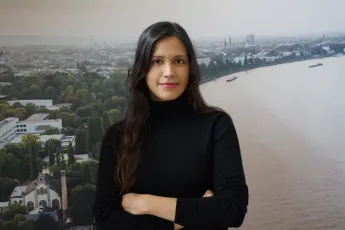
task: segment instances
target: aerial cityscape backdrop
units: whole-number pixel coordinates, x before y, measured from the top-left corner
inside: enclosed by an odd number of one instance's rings
[[[122,119],[125,113],[128,94],[125,84],[128,69],[133,63],[136,42],[143,29],[155,22],[165,20],[178,22],[185,28],[193,40],[202,77],[201,91],[207,102],[225,109],[234,120],[239,136],[250,193],[248,214],[242,228],[246,230],[341,229],[345,224],[345,203],[340,201],[345,199],[344,167],[345,157],[345,124],[343,120],[345,113],[345,72],[343,67],[345,63],[345,1],[329,0],[284,0],[276,1],[266,0],[168,1],[149,0],[145,1],[77,0],[70,1],[16,0],[1,0],[0,5],[0,229],[36,230],[55,229],[71,229],[82,226],[86,229],[93,229],[92,207],[97,174],[100,144],[105,131],[114,123]]]

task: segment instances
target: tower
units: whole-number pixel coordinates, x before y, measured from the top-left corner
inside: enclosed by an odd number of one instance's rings
[[[66,178],[66,174],[65,170],[62,170],[60,171],[61,175],[61,184],[62,196],[61,200],[62,206],[63,217],[63,221],[64,223],[67,217],[68,204],[67,197],[67,191]]]

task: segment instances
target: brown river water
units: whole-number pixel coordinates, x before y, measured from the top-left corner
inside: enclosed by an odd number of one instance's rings
[[[345,229],[345,56],[306,61],[261,68],[245,72],[233,74],[239,78],[231,82],[225,82],[231,76],[226,76],[205,84],[201,86],[201,91],[208,103],[225,109],[233,119],[239,136],[250,195],[249,207],[245,222],[241,229],[248,230],[294,230]],[[309,66],[320,62],[324,65],[314,68],[309,68]]]

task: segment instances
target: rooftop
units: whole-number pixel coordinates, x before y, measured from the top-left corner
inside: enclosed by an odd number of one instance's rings
[[[56,134],[52,135],[42,135],[40,136],[40,140],[41,142],[45,142],[49,140],[49,139],[53,139],[60,140],[65,136],[62,134]]]
[[[19,121],[16,123],[47,123],[56,122],[60,122],[63,120],[59,119],[49,119],[47,120],[29,120]]]
[[[34,134],[34,135],[39,137],[39,141],[44,143],[50,139],[53,139],[60,140],[65,136],[62,134],[46,135],[42,135]],[[19,134],[21,135],[17,135],[11,142],[12,143],[21,143],[22,139],[22,137],[26,134]]]
[[[0,121],[0,128],[1,128],[7,124],[12,121],[18,120],[18,118],[10,117],[6,118],[4,120]]]
[[[26,121],[40,121],[44,120],[49,117],[49,113],[36,113],[38,114],[33,114],[33,115],[26,119]]]
[[[8,201],[6,202],[0,202],[0,208],[3,207],[8,207],[9,203]]]
[[[23,185],[24,186],[19,186],[15,187],[15,188],[12,193],[11,195],[12,199],[14,197],[21,197],[23,192],[25,191],[27,186]]]
[[[13,84],[10,82],[0,82],[0,86],[10,86]]]
[[[6,102],[8,102],[8,103],[12,105],[13,104],[17,102],[21,104],[26,105],[30,103],[37,105],[41,105],[50,106],[52,105],[52,100],[11,100]]]

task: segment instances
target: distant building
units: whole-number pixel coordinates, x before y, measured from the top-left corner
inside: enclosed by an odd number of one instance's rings
[[[62,104],[57,104],[46,108],[49,110],[58,110],[65,107],[69,109],[72,108],[72,103],[60,103]]]
[[[38,121],[47,120],[49,117],[49,113],[38,113],[34,114],[25,120],[28,121]]]
[[[5,119],[0,122],[0,148],[1,148],[8,143],[17,143],[21,142],[22,135],[27,134],[39,134],[43,133],[46,129],[50,127],[54,127],[60,130],[62,129],[62,119],[48,119],[50,114],[40,113],[38,114],[34,114],[27,119],[20,122],[18,118],[10,117]],[[62,140],[63,135],[58,138]]]
[[[14,138],[17,132],[16,127],[16,125],[19,119],[17,118],[11,117],[7,117],[9,118],[6,118],[0,122],[0,142],[6,141],[10,140]]]
[[[6,202],[0,202],[0,213],[3,213],[8,206],[9,206],[9,202],[8,201]]]
[[[81,163],[86,161],[90,159],[88,154],[76,154],[78,155],[74,155],[74,157],[76,161],[76,162]],[[48,156],[44,158],[41,160],[46,163],[49,163],[49,156]],[[68,155],[66,154],[63,155],[63,159],[66,163],[68,160]]]
[[[61,205],[61,183],[59,177],[55,177],[50,173],[49,169],[43,168],[42,173],[39,174],[37,179],[33,181],[28,185],[16,186],[11,195],[9,204],[19,203],[24,205],[29,213],[37,213],[40,206],[53,208],[51,209],[55,210],[60,209]]]
[[[20,103],[21,105],[25,106],[31,103],[32,104],[33,104],[38,108],[44,108],[53,106],[52,100],[12,100],[10,101],[6,101],[11,105],[12,105],[16,103]]]
[[[0,88],[3,87],[8,87],[12,86],[12,83],[10,82],[0,82]]]
[[[255,43],[254,35],[252,34],[248,35],[245,42],[247,44],[245,45],[246,47],[253,46]]]
[[[28,133],[33,134],[40,134],[44,132],[47,128],[56,128],[60,130],[62,129],[62,119],[56,119],[40,120],[30,119],[32,120],[18,121],[17,124],[17,134],[24,134]]]
[[[60,141],[60,147],[62,151],[66,152],[69,145],[71,144],[73,149],[74,147],[75,149],[75,141],[76,137],[74,136],[67,136],[63,134],[57,134],[53,135],[40,135],[40,139],[39,140],[41,144],[41,147],[44,148],[45,142],[51,139],[54,139]]]
[[[36,135],[39,137],[40,147],[42,150],[45,146],[45,144],[47,140],[53,139],[58,140],[60,143],[60,147],[62,151],[66,152],[69,145],[71,142],[73,149],[75,146],[75,136],[67,136],[63,134],[55,134],[53,135]],[[9,143],[21,143],[22,141],[22,137],[26,134],[20,134],[22,135],[18,135]]]

